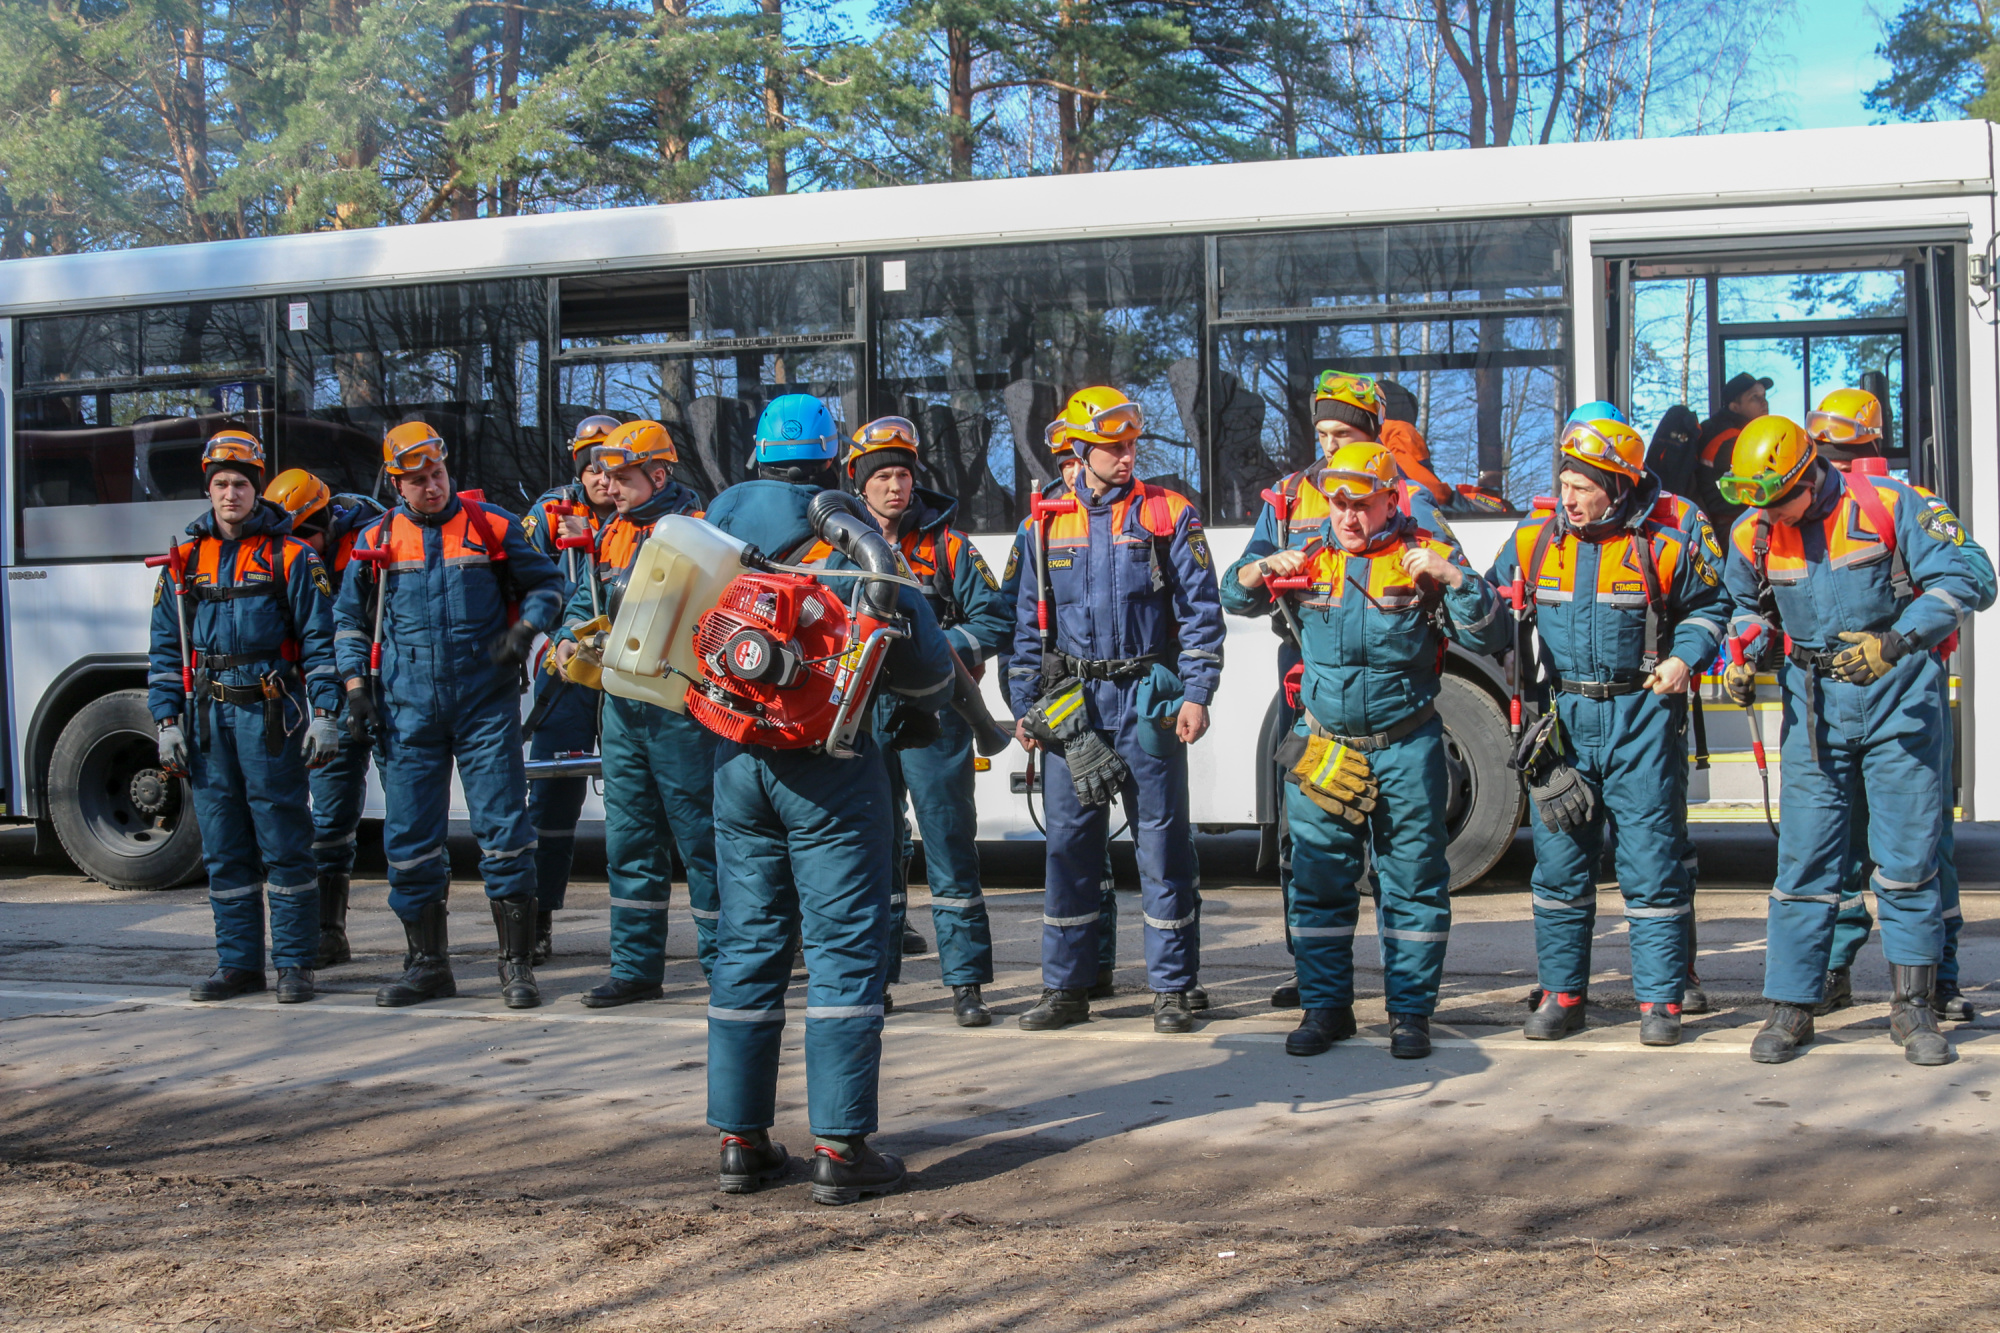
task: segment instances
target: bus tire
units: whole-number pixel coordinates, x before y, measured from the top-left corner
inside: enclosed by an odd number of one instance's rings
[[[164,778],[158,763],[156,725],[149,712],[145,690],[129,689],[106,694],[84,706],[65,726],[53,748],[48,775],[48,807],[63,850],[84,874],[115,890],[162,890],[182,886],[202,872],[201,843],[186,778]]]
[[[1524,813],[1525,797],[1517,776],[1508,766],[1511,748],[1505,715],[1488,691],[1461,676],[1448,673],[1442,676],[1436,704],[1445,732],[1448,788],[1446,814],[1451,892],[1472,886],[1489,872],[1511,845]]]

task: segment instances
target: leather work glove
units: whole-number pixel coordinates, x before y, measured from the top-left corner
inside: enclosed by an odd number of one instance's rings
[[[303,749],[303,755],[306,767],[310,769],[319,768],[333,761],[338,756],[340,745],[340,728],[330,714],[316,714],[310,721],[306,734]]]
[[[1870,685],[1887,675],[1897,662],[1910,653],[1911,642],[1895,631],[1887,630],[1880,632],[1842,632],[1837,635],[1838,640],[1853,646],[1838,651],[1832,660],[1830,673],[1838,680],[1849,684]]]
[[[942,735],[936,713],[903,702],[892,711],[885,727],[889,748],[897,751],[926,747],[936,742]]]
[[[1052,752],[1065,757],[1079,802],[1085,809],[1107,804],[1118,795],[1129,769],[1099,733],[1091,729],[1082,681],[1070,676],[1054,684],[1021,721],[1028,732]]]
[[[384,720],[372,696],[368,683],[364,682],[348,687],[346,695],[348,727],[351,736],[357,744],[366,746],[386,730]]]
[[[593,690],[602,690],[602,654],[606,638],[611,625],[609,617],[601,615],[575,628],[573,635],[578,648],[559,669],[571,683]],[[549,655],[552,663],[556,656],[553,652]]]
[[[187,739],[178,719],[172,719],[160,724],[157,735],[159,760],[163,769],[176,774],[188,774],[190,757]]]
[[[1364,752],[1329,738],[1313,736],[1306,738],[1302,756],[1287,774],[1316,805],[1352,824],[1359,825],[1376,806],[1379,790]]]
[[[1747,660],[1741,664],[1732,663],[1725,666],[1722,675],[1724,691],[1731,701],[1745,708],[1751,707],[1755,701],[1757,667],[1755,662]]]
[[[533,642],[540,632],[530,623],[524,620],[514,624],[502,635],[495,638],[488,646],[489,658],[495,666],[519,666],[527,661],[531,653]]]
[[[1565,762],[1551,767],[1541,781],[1529,783],[1529,791],[1542,822],[1553,832],[1572,831],[1587,825],[1593,817],[1598,801],[1597,793],[1575,768]]]

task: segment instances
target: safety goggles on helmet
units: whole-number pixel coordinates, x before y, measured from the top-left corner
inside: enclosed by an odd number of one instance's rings
[[[202,462],[204,469],[214,464],[231,463],[246,465],[261,472],[265,465],[265,455],[262,443],[246,431],[236,430],[225,430],[210,438],[203,451]]]
[[[448,452],[445,443],[429,425],[419,422],[409,422],[392,428],[385,436],[383,446],[384,469],[390,476],[402,476],[421,469],[432,463],[445,461]]]
[[[678,452],[668,433],[660,423],[642,420],[620,424],[605,441],[591,450],[591,459],[608,471],[637,465],[654,464],[671,465],[678,462]]]
[[[1340,495],[1355,501],[1363,501],[1393,488],[1399,474],[1393,457],[1385,447],[1373,442],[1357,442],[1337,448],[1315,481],[1316,486],[1330,499]]]
[[[1879,442],[1882,437],[1882,415],[1879,401],[1873,394],[1863,390],[1836,390],[1827,395],[1818,408],[1807,413],[1806,432],[1821,444],[1850,445]]]
[[[587,450],[603,442],[621,423],[614,417],[604,414],[594,414],[581,420],[575,429],[570,446],[573,457],[583,454]]]
[[[1045,441],[1051,449],[1060,449],[1071,440],[1072,435],[1087,435],[1099,438],[1090,442],[1120,442],[1137,436],[1142,430],[1144,413],[1138,404],[1127,401],[1092,411],[1080,422],[1058,417],[1045,431]]]
[[[1329,369],[1321,372],[1317,380],[1313,396],[1315,400],[1330,400],[1346,402],[1380,418],[1384,411],[1384,396],[1378,380],[1371,376]]]
[[[1560,454],[1638,481],[1644,475],[1644,446],[1636,433],[1622,423],[1609,419],[1571,421],[1564,431],[1560,443]]]
[[[1717,482],[1718,491],[1724,501],[1732,505],[1765,508],[1772,506],[1788,494],[1795,479],[1776,472],[1767,472],[1750,477],[1740,477],[1733,474],[1724,474]]]
[[[265,490],[264,497],[285,510],[292,518],[295,531],[324,526],[326,517],[323,512],[330,503],[332,493],[325,482],[307,470],[294,468],[280,473]]]
[[[880,447],[904,447],[914,451],[918,449],[917,427],[908,418],[900,416],[885,416],[868,422],[853,434],[853,442],[864,449]]]
[[[1738,436],[1733,449],[1730,471],[1718,479],[1717,489],[1724,502],[1733,505],[1767,508],[1779,503],[1791,494],[1818,456],[1814,442],[1798,425],[1783,417],[1769,415],[1752,421]]]

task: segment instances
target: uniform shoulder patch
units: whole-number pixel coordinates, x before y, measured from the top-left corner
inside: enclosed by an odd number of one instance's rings
[[[323,564],[315,560],[311,565],[311,574],[315,586],[322,596],[331,597],[332,591],[328,574]]]
[[[975,569],[990,590],[999,591],[1000,584],[993,574],[977,548],[967,543],[966,548]]]
[[[1017,577],[1019,570],[1021,548],[1018,542],[1011,546],[1003,577],[1003,583],[1012,583]]]
[[[1208,570],[1211,564],[1211,556],[1204,529],[1196,524],[1190,526],[1186,538],[1187,544],[1190,552],[1201,569]]]
[[[1926,534],[1939,541],[1947,541],[1954,545],[1962,546],[1967,538],[1962,525],[1951,509],[1942,500],[1933,500],[1924,507],[1919,519],[1919,526]]]

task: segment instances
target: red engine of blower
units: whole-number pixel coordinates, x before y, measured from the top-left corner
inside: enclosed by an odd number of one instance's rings
[[[859,665],[859,645],[874,626],[871,617],[853,617],[833,590],[810,576],[773,572],[752,572],[739,576],[697,621],[695,644],[705,680],[686,695],[689,714],[707,728],[726,739],[778,749],[804,749],[825,743],[832,734],[842,700],[872,685],[875,659]]]

